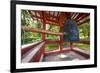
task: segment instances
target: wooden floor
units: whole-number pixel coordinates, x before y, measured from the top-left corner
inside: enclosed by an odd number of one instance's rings
[[[57,54],[53,54],[45,56],[43,60],[43,62],[54,61],[66,61],[79,60],[85,60],[86,58],[72,51],[67,51],[69,52],[65,52],[62,54],[62,58],[61,55]]]

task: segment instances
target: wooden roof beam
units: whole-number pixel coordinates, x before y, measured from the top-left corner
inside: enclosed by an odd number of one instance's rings
[[[57,23],[46,21],[46,24],[49,24],[58,26],[63,27],[63,25],[60,25]],[[34,16],[33,19],[33,20],[37,20]],[[42,19],[41,20],[42,22]]]
[[[80,25],[89,21],[90,21],[90,16],[88,16],[78,22],[78,25]]]
[[[65,13],[61,13],[59,16],[59,25],[63,27],[64,26],[64,22],[66,18],[66,14]]]
[[[42,19],[43,17],[33,15],[31,16],[38,19]]]
[[[71,17],[73,20],[76,15],[76,13],[72,13],[71,16]]]
[[[90,21],[90,19],[88,19],[80,23],[78,23],[78,25],[82,25],[82,24]]]
[[[79,13],[77,13],[74,17],[73,19],[76,19],[79,15]]]
[[[58,18],[58,16],[56,16],[49,14],[45,13],[46,16],[49,17]]]
[[[63,27],[63,25],[58,25],[60,24],[50,22],[46,22],[46,24],[49,24],[58,26]]]
[[[59,23],[59,21],[57,20],[50,19],[46,18],[46,20],[56,23]]]
[[[88,14],[83,14],[83,15],[79,17],[76,21],[78,22],[88,16],[90,15]]]
[[[55,23],[59,23],[59,21],[57,20],[50,19],[46,18],[47,21],[50,21]],[[39,16],[32,15],[32,19],[33,18],[43,19],[43,17],[39,17]]]

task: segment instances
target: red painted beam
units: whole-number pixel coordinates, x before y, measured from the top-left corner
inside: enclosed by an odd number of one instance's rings
[[[56,16],[49,14],[45,13],[46,17],[47,17],[51,18],[49,17],[58,18],[58,16]]]
[[[58,26],[63,27],[63,25],[59,25],[58,23],[48,22],[46,20],[46,24],[49,24]]]
[[[79,16],[79,13],[75,13],[77,14],[72,18],[75,19]]]
[[[41,19],[42,19],[44,18],[39,16],[33,15],[32,14],[32,18]]]
[[[63,25],[58,25],[59,22],[58,19],[56,20],[46,18],[47,16],[45,14],[45,22],[46,24],[50,24],[58,26],[63,27]],[[29,11],[30,14],[33,19],[34,20],[41,19],[41,22],[43,19],[43,15],[39,16],[35,15],[31,15],[33,14]],[[49,21],[50,21],[50,22],[49,23]],[[42,23],[43,23],[44,22],[42,22]]]
[[[42,29],[45,30],[46,30],[46,19],[45,12],[43,10],[41,15],[43,18],[42,24],[43,22],[42,26]],[[45,43],[42,48],[43,50],[42,49],[42,53],[44,56],[45,48]],[[42,40],[44,40],[45,42],[46,36],[45,34],[44,34],[42,34]]]
[[[73,20],[76,20],[77,21],[83,14],[84,13],[79,13],[79,15]]]
[[[78,25],[81,25],[82,24],[90,21],[90,19],[86,19],[85,21],[78,23]]]
[[[76,20],[78,22],[83,19],[87,17],[88,16],[90,15],[88,14],[84,14]]]
[[[50,19],[46,18],[46,20],[51,22],[58,23],[60,22],[58,20],[54,20],[49,18]]]
[[[74,18],[75,17],[77,13],[73,13],[72,12],[71,17],[73,20]]]

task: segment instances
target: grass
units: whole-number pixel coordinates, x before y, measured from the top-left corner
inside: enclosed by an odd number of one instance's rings
[[[46,52],[56,50],[60,47],[59,46],[58,44],[46,44],[45,49]]]
[[[89,51],[90,49],[90,45],[78,43],[75,44],[77,48],[78,47],[80,49],[84,50],[85,51]]]

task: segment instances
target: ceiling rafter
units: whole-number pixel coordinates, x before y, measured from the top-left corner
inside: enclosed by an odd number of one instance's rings
[[[79,20],[78,25],[80,25],[86,22],[90,21],[90,16],[88,16],[86,17],[80,21]]]
[[[45,22],[46,24],[52,24],[52,25],[56,25],[57,26],[63,27],[65,21],[65,19],[68,19],[70,16],[73,16],[71,18],[73,18],[78,23],[79,26],[81,24],[85,22],[88,22],[90,20],[90,17],[89,16],[90,14],[89,13],[76,13],[76,12],[75,13],[73,12],[71,13],[71,12],[57,12],[57,13],[55,12],[50,13],[50,11],[46,12],[45,11],[34,11],[34,14],[32,13],[32,11],[28,11],[30,15],[33,18],[33,20],[37,20],[38,21],[37,19],[41,20],[42,23],[43,23],[43,15],[42,15],[42,12],[44,12],[45,18],[46,21]],[[37,15],[37,13],[39,14]],[[34,14],[36,14],[34,15]],[[56,13],[56,14],[55,14]]]
[[[76,21],[78,22],[88,16],[89,16],[89,14],[85,14],[85,12],[83,15],[79,17]]]

